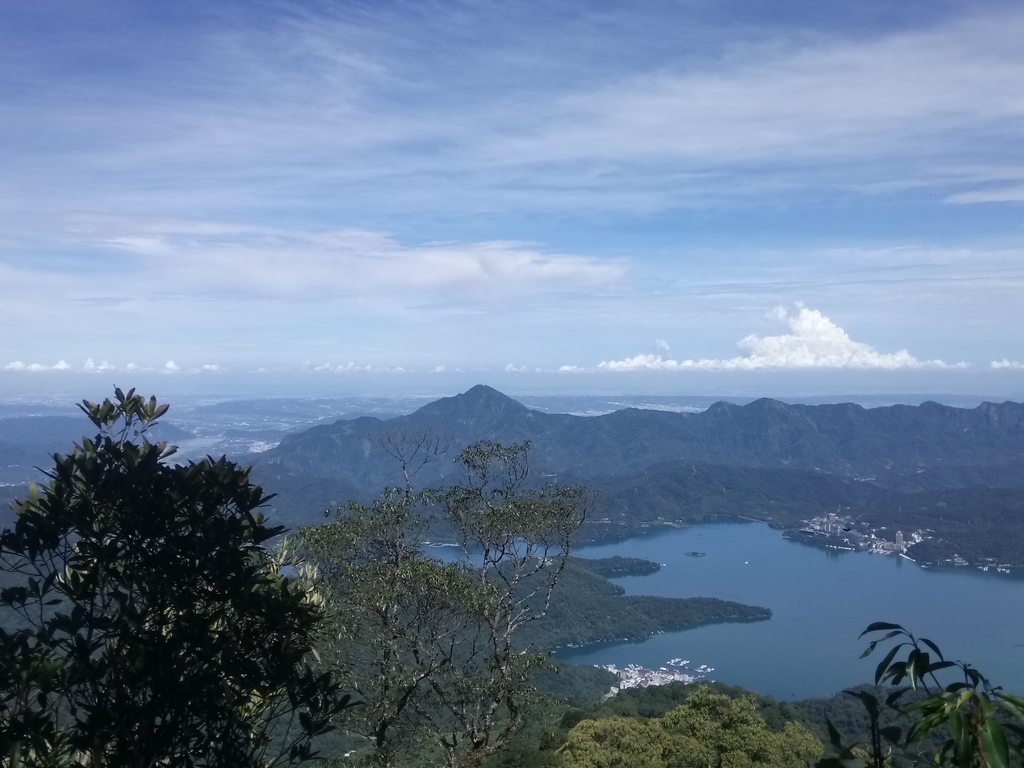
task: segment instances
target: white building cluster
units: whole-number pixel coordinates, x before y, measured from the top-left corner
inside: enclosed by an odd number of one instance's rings
[[[855,550],[859,549],[882,554],[898,553],[906,557],[907,548],[924,540],[924,531],[917,531],[906,537],[902,531],[895,531],[894,540],[890,540],[884,528],[871,528],[868,523],[855,521],[851,518],[833,512],[804,521],[805,525],[801,533],[834,548]]]
[[[609,698],[624,690],[632,688],[643,688],[664,685],[678,682],[689,684],[705,679],[707,674],[715,669],[704,665],[688,671],[683,671],[689,662],[677,659],[668,662],[669,667],[662,667],[657,670],[650,670],[634,664],[628,665],[624,668],[620,668],[613,664],[605,665],[595,665],[618,676],[620,684],[611,688],[605,698]]]

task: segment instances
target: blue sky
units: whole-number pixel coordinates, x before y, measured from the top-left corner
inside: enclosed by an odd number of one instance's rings
[[[891,2],[301,2],[140,3],[76,1],[0,5],[0,392],[73,391],[102,382],[157,384],[165,390],[446,391],[484,380],[512,391],[844,392],[877,390],[1024,394],[1024,10],[1017,3]]]

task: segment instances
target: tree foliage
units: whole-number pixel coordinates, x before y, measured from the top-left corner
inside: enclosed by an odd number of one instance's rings
[[[257,510],[269,498],[249,481],[248,471],[224,459],[177,465],[170,461],[174,448],[146,440],[145,431],[168,407],[116,389],[116,400],[80,406],[100,432],[65,455],[55,455],[48,488],[17,503],[18,522],[0,535],[0,562],[11,585],[0,593],[0,607],[6,612],[0,633],[0,746],[5,767],[80,764],[92,766],[261,766],[298,762],[311,757],[310,741],[347,702],[327,675],[316,675],[306,662],[326,611],[322,595],[312,589],[308,571],[294,578],[283,575],[287,563],[266,546],[282,529],[267,526]]]
[[[619,717],[582,721],[570,731],[566,742],[559,750],[562,768],[802,768],[822,754],[821,744],[801,725],[790,721],[780,733],[770,731],[750,698],[731,698],[701,686],[685,702],[659,719],[643,720]]]
[[[335,631],[323,651],[324,658],[365,700],[364,707],[347,719],[346,726],[361,731],[372,744],[371,759],[390,765],[416,747],[431,749],[448,765],[473,765],[503,746],[519,729],[536,693],[529,676],[546,658],[514,644],[522,627],[544,616],[589,502],[582,488],[530,485],[529,447],[482,443],[466,449],[456,459],[464,474],[462,483],[446,488],[414,493],[406,458],[425,457],[396,440],[388,445],[401,464],[407,487],[390,489],[369,508],[354,503],[335,512],[334,522],[302,532],[301,551],[318,569],[330,601]],[[447,564],[424,553],[424,532],[433,515],[439,515],[462,551],[462,560]],[[422,442],[432,459],[440,442]]]

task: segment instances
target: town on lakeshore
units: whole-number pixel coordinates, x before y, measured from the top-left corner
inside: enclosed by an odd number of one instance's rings
[[[791,533],[791,538],[822,545],[828,548],[847,551],[865,551],[876,554],[896,554],[913,562],[917,561],[908,554],[908,548],[932,536],[934,532],[929,530],[918,530],[907,534],[897,529],[891,536],[885,527],[872,527],[869,523],[855,520],[838,512],[831,512],[824,515],[804,520],[804,527]],[[1010,573],[1010,564],[997,563],[991,557],[985,562],[975,564],[979,569],[987,572],[991,568],[1001,573]],[[958,554],[943,562],[956,566],[967,566],[972,564]]]
[[[618,686],[612,686],[604,698],[610,698],[623,690],[665,685],[677,682],[689,684],[705,679],[715,669],[706,665],[701,665],[693,669],[688,668],[691,661],[677,658],[666,662],[667,666],[654,670],[647,669],[635,664],[620,668],[613,664],[595,666],[616,675],[619,680]]]

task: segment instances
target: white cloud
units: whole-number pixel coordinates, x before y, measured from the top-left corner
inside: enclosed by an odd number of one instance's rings
[[[945,24],[846,39],[825,35],[747,39],[701,67],[666,61],[664,66],[538,101],[522,129],[487,132],[498,139],[486,148],[511,164],[510,158],[546,169],[544,193],[554,186],[575,201],[586,192],[608,204],[662,207],[670,200],[706,206],[712,197],[765,195],[766,190],[799,195],[801,189],[875,184],[911,187],[939,183],[964,184],[954,164],[992,155],[1011,146],[1024,114],[1024,100],[1007,97],[1019,82],[1024,59],[1019,43],[1021,15],[992,12]],[[1017,189],[952,197],[951,201],[1020,200]],[[577,168],[601,168],[594,180],[576,177]],[[651,174],[653,167],[665,172],[661,184]]]
[[[116,366],[105,360],[101,362],[97,365],[92,358],[88,358],[82,366],[82,371],[89,373],[103,373],[116,370]]]
[[[167,361],[164,366],[163,370],[168,373],[172,373],[177,372],[180,370],[179,366],[173,361]]]
[[[564,365],[558,368],[558,372],[563,373],[576,373],[583,372],[586,370],[581,367],[573,365]]]
[[[204,371],[211,372],[221,371],[221,367],[216,364],[205,364],[200,368]]]
[[[1024,369],[1024,363],[1009,360],[1005,358],[1000,361],[992,361],[990,365],[993,370],[1019,370]]]
[[[356,293],[393,295],[399,291],[413,294],[423,301],[433,296],[482,298],[548,290],[586,289],[611,283],[626,274],[625,261],[547,252],[533,244],[505,241],[404,245],[385,233],[354,229],[322,231],[276,229],[264,226],[188,220],[130,219],[79,215],[73,222],[76,237],[133,255],[162,292],[170,285],[183,292],[298,299],[334,297]]]
[[[802,307],[793,315],[780,307],[773,311],[774,318],[787,325],[791,333],[775,336],[759,337],[751,334],[736,344],[744,354],[733,358],[688,360],[665,359],[662,355],[644,354],[618,361],[605,361],[598,364],[599,369],[609,371],[669,370],[853,369],[868,369],[885,370],[966,367],[964,363],[950,365],[940,360],[921,361],[904,349],[894,353],[880,353],[865,343],[853,341],[847,333],[819,311]]]
[[[4,370],[19,372],[65,371],[71,368],[64,360],[60,360],[55,364],[51,366],[35,363],[27,364],[21,361],[13,361],[4,366]]]
[[[436,365],[432,370],[431,372],[436,373],[441,373],[445,372],[447,366],[443,365]]]
[[[505,366],[504,371],[507,372],[524,372],[528,369],[524,366],[516,367],[514,364],[510,363]]]
[[[946,202],[957,204],[969,204],[993,202],[1011,202],[1024,203],[1024,186],[1016,186],[1014,187],[995,188],[959,193],[948,196]]]
[[[666,352],[670,352],[670,346],[666,340],[660,338],[655,340],[655,344],[656,348],[660,349]]]
[[[373,367],[369,364],[363,365],[359,365],[352,361],[343,364],[339,364],[333,368],[334,372],[342,373],[364,371],[371,371]]]

